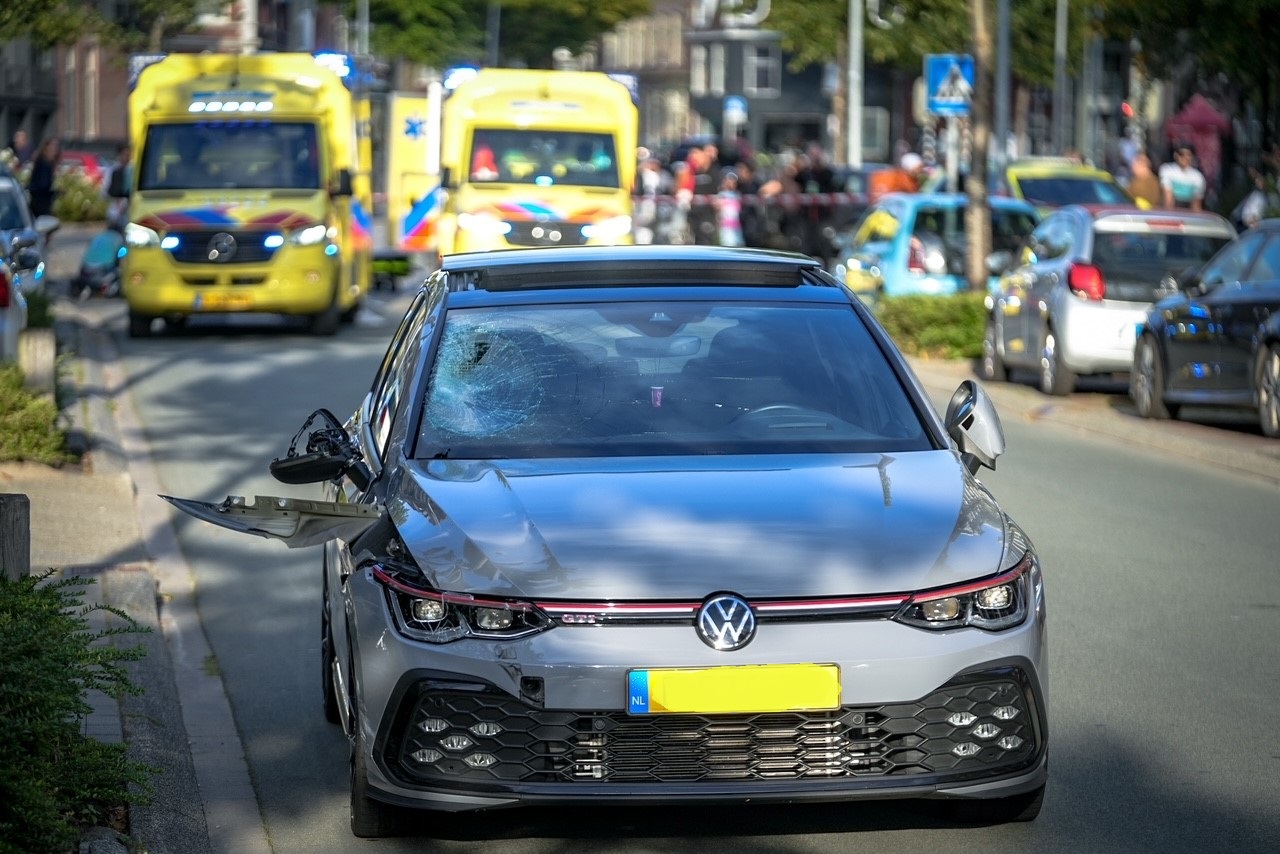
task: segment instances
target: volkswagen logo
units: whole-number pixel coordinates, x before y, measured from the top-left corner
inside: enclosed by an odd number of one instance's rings
[[[210,239],[207,248],[207,259],[211,262],[229,262],[235,254],[237,249],[236,239],[231,234],[224,232],[219,232]]]
[[[742,598],[732,593],[718,593],[708,598],[703,604],[697,615],[696,630],[702,641],[716,650],[730,651],[742,648],[753,639],[756,629],[755,615],[749,604]]]

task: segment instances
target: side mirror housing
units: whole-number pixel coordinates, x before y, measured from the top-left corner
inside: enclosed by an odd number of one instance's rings
[[[349,197],[354,194],[353,189],[352,175],[349,169],[338,169],[330,191],[331,196],[336,197]]]
[[[974,474],[981,465],[994,470],[996,459],[1005,452],[1006,445],[1001,422],[993,402],[983,388],[972,380],[965,380],[958,387],[949,401],[944,420],[948,434],[956,443],[967,469]]]
[[[454,182],[454,177],[451,169],[447,165],[441,168],[440,179],[440,183],[443,188],[448,189],[455,189]]]

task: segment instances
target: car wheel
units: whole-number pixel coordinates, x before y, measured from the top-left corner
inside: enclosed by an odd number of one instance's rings
[[[357,300],[346,310],[341,313],[341,323],[348,325],[354,323],[363,305],[363,300]]]
[[[153,317],[137,313],[130,311],[128,317],[128,336],[131,338],[144,338],[150,336]]]
[[[1271,343],[1260,353],[1256,375],[1260,427],[1264,435],[1273,438],[1280,438],[1280,344]]]
[[[1037,818],[1042,808],[1045,790],[1044,784],[1033,791],[1003,798],[980,800],[946,801],[946,811],[950,819],[957,823],[996,824],[1033,821]]]
[[[1060,343],[1053,328],[1048,328],[1044,335],[1040,359],[1039,388],[1045,395],[1064,396],[1074,390],[1076,376],[1063,363]]]
[[[357,720],[352,738],[350,813],[350,826],[352,834],[358,838],[377,838],[397,835],[403,827],[404,810],[377,800],[368,796],[368,782],[364,740],[361,726]]]
[[[980,369],[981,378],[987,381],[998,382],[1006,382],[1008,377],[1008,371],[999,352],[999,329],[995,317],[988,317],[983,342]]]
[[[321,621],[321,683],[323,695],[324,718],[329,724],[341,724],[341,718],[334,676],[335,655],[331,627],[331,609],[329,601],[329,591],[327,567],[323,567],[324,577]]]
[[[1134,402],[1136,410],[1141,417],[1157,420],[1166,420],[1177,415],[1177,407],[1164,402],[1164,385],[1163,370],[1157,345],[1151,335],[1143,335],[1136,344],[1134,364],[1130,382],[1130,395]]]

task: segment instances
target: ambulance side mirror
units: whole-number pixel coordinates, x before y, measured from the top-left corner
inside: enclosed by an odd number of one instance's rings
[[[344,168],[338,170],[330,192],[333,197],[349,197],[353,195],[352,178],[350,170]]]
[[[440,186],[446,189],[454,189],[453,184],[453,177],[451,168],[446,166],[441,168],[440,179]]]

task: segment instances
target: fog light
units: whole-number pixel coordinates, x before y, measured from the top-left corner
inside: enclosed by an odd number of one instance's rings
[[[977,754],[981,751],[981,747],[971,742],[967,742],[956,745],[951,751],[956,755],[963,758],[971,757]]]
[[[977,720],[976,716],[968,712],[956,712],[949,716],[947,721],[954,726],[960,727],[964,727],[968,726]]]
[[[464,763],[473,768],[479,769],[491,767],[496,764],[498,760],[493,755],[484,753],[478,753],[469,755],[463,759]]]
[[[430,733],[436,733],[441,732],[447,729],[449,725],[447,721],[436,718],[427,718],[419,723],[419,727],[424,731]]]
[[[1012,588],[1008,585],[1000,585],[979,591],[976,598],[978,606],[985,610],[1000,610],[1010,607],[1012,600]]]
[[[922,603],[921,607],[923,616],[930,621],[947,621],[956,619],[960,611],[959,599],[953,598],[946,598]]]
[[[1019,714],[1019,710],[1015,707],[1011,706],[1003,706],[993,710],[992,716],[1000,720],[1011,720]]]
[[[444,619],[447,610],[445,605],[442,601],[434,599],[413,599],[411,603],[411,614],[415,620],[423,622],[436,622]]]
[[[442,755],[439,751],[429,748],[425,748],[414,751],[410,755],[414,761],[425,764],[433,763],[441,759]]]
[[[975,728],[972,733],[976,737],[986,739],[995,738],[1000,732],[1000,728],[993,724],[988,723],[984,723]]]
[[[456,734],[446,737],[440,741],[440,745],[446,749],[452,751],[462,751],[474,745],[473,740],[465,735]]]
[[[498,608],[475,608],[475,615],[476,624],[479,629],[488,631],[509,629],[513,624],[513,615],[510,610]]]
[[[1012,735],[1001,738],[997,743],[1000,747],[1010,751],[1018,748],[1023,744],[1023,739],[1017,736]]]
[[[492,722],[480,722],[469,727],[469,731],[478,736],[495,736],[501,733],[503,730],[501,726]]]

